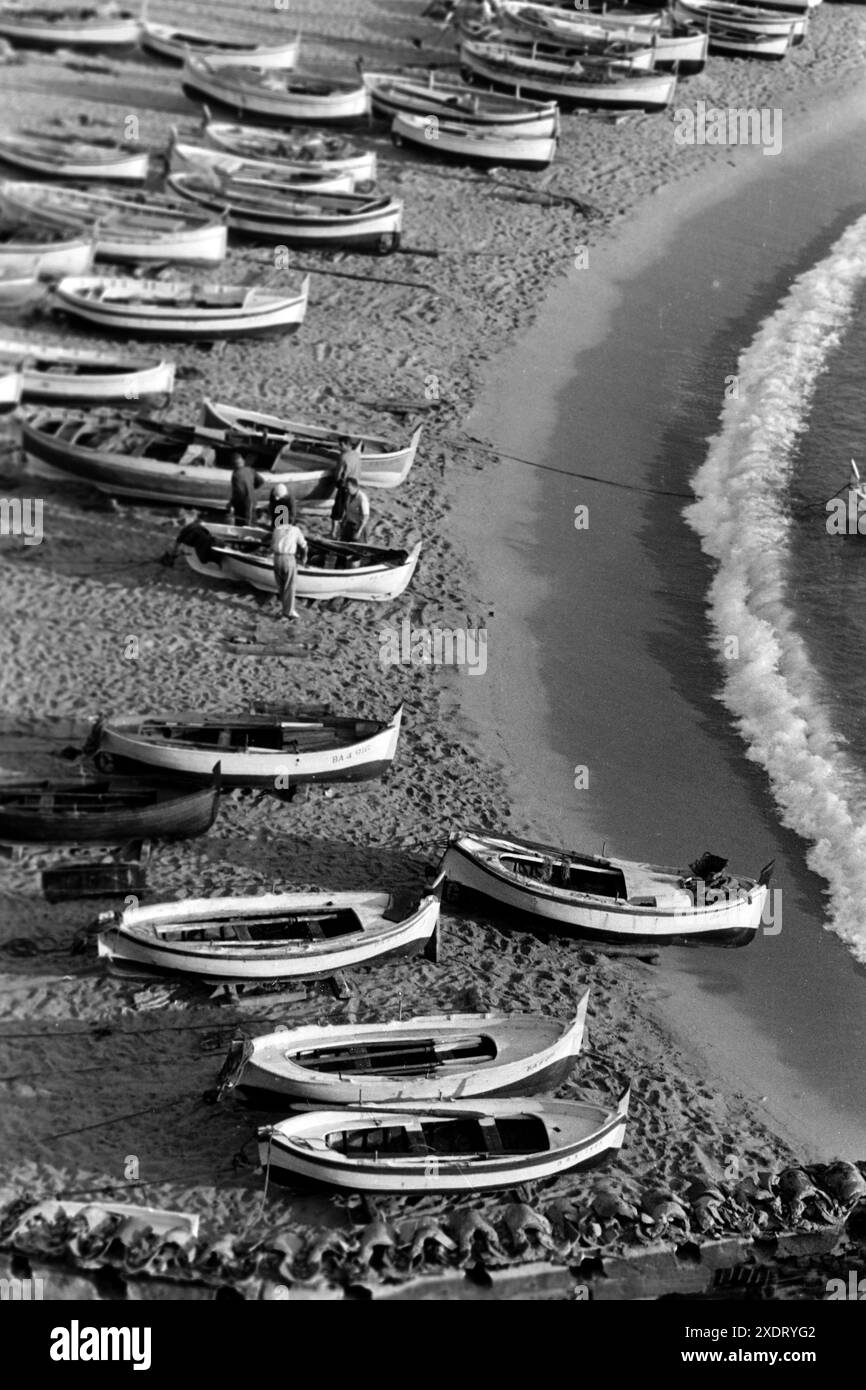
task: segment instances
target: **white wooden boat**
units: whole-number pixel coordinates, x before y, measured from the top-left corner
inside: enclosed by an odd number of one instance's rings
[[[41,341],[0,336],[0,359],[14,359],[21,362],[24,401],[73,404],[119,401],[136,404],[168,398],[174,389],[175,363],[166,360],[155,362]]]
[[[148,152],[136,152],[122,148],[112,148],[71,139],[62,143],[56,140],[26,133],[0,133],[0,158],[8,164],[19,166],[43,176],[135,182],[144,182],[150,169]]]
[[[355,177],[350,171],[322,174],[290,164],[247,159],[229,152],[173,138],[169,152],[170,172],[195,173],[213,179],[214,190],[219,191],[223,181],[233,179],[267,181],[269,186],[278,185],[297,192],[340,193],[353,193],[356,185]]]
[[[351,173],[357,187],[375,184],[377,174],[377,157],[374,149],[363,149],[342,136],[326,131],[286,131],[214,121],[204,125],[204,134],[214,147],[246,159],[267,161],[284,165],[293,172],[323,174]]]
[[[690,24],[676,24],[668,11],[648,16],[640,12],[613,15],[585,10],[570,12],[537,4],[521,3],[517,0],[503,0],[498,13],[519,33],[531,34],[567,49],[596,43],[614,35],[629,42],[653,47],[654,69],[676,66],[680,75],[695,74],[703,70],[706,62],[708,43],[706,32]]]
[[[122,194],[57,185],[5,180],[0,183],[0,203],[14,214],[36,225],[63,230],[88,230],[95,238],[97,256],[117,261],[157,260],[201,264],[218,263],[226,257],[227,229],[223,222],[197,214],[190,209],[153,193],[126,191]]]
[[[580,1051],[589,996],[585,991],[572,1018],[564,1023],[543,1015],[496,1012],[439,1014],[383,1023],[290,1027],[232,1044],[220,1076],[220,1097],[236,1089],[258,1108],[289,1107],[300,1101],[323,1106],[386,1105],[398,1100],[447,1100],[486,1096],[527,1095],[552,1092],[570,1076]]]
[[[222,786],[261,786],[280,791],[300,783],[368,780],[383,775],[395,757],[402,717],[402,705],[389,720],[324,715],[320,718],[295,716],[291,714],[233,715],[169,714],[165,716],[111,718],[97,725],[99,744],[98,764],[102,769],[120,759],[177,777],[211,781],[215,764],[220,762]]]
[[[212,981],[237,982],[313,979],[331,976],[340,971],[426,950],[434,957],[440,901],[435,893],[414,902],[399,894],[360,891],[269,894],[255,896],[189,899],[103,914],[98,920],[105,925],[98,938],[99,955],[115,962],[132,963]]]
[[[274,240],[291,245],[368,247],[381,254],[393,253],[399,246],[403,207],[402,200],[386,195],[301,192],[291,185],[270,178],[263,180],[227,177],[215,188],[213,179],[197,172],[169,175],[168,183],[174,191],[223,217],[232,230],[258,238]]]
[[[724,0],[672,0],[672,14],[680,21],[703,25],[708,33],[710,50],[742,56],[784,57],[790,47],[803,42],[808,28],[808,12],[798,12],[755,5],[728,3]]]
[[[58,1223],[76,1223],[81,1229],[92,1230],[99,1226],[108,1218],[118,1218],[122,1224],[118,1232],[119,1236],[132,1235],[134,1231],[149,1231],[158,1236],[166,1237],[170,1235],[198,1238],[200,1219],[198,1215],[101,1199],[85,1202],[64,1198],[45,1200],[26,1209],[19,1218],[9,1237],[10,1243],[14,1246],[16,1241],[25,1241],[30,1232],[44,1236],[45,1227]]]
[[[570,40],[532,33],[516,28],[467,23],[460,26],[461,39],[496,43],[508,49],[515,57],[532,64],[537,70],[558,74],[569,69],[579,58],[628,62],[632,71],[650,71],[654,66],[654,52],[651,39],[643,41],[630,36],[622,30],[601,29],[597,32],[586,31],[579,37],[573,34]]]
[[[314,437],[286,443],[286,434],[252,434],[129,417],[119,413],[46,410],[29,412],[22,422],[22,445],[30,457],[89,483],[109,495],[225,512],[230,492],[230,456],[238,448],[265,479],[258,502],[264,507],[271,488],[282,482],[304,507],[329,504],[333,500],[339,452]],[[368,479],[379,478],[378,486],[393,486],[409,472],[421,429],[400,454],[366,457],[361,483],[369,487]]]
[[[626,1089],[614,1106],[522,1096],[504,1099],[402,1102],[381,1108],[321,1110],[301,1114],[259,1129],[259,1156],[270,1180],[305,1178],[331,1186],[362,1191],[411,1193],[492,1190],[544,1179],[598,1163],[621,1148],[627,1127],[629,1093]]]
[[[284,121],[335,122],[354,121],[366,114],[370,106],[365,86],[350,81],[321,77],[310,74],[247,66],[214,66],[205,58],[189,57],[183,67],[182,84],[184,92],[196,99],[216,102],[240,113]]]
[[[22,397],[23,385],[23,376],[20,368],[15,367],[11,368],[0,362],[0,414],[8,413],[17,407]]]
[[[324,467],[331,477],[338,467],[343,438],[360,441],[362,457],[359,481],[364,488],[395,488],[405,482],[416,456],[423,428],[417,425],[407,442],[396,446],[394,440],[367,433],[351,425],[320,425],[219,402],[206,397],[201,405],[201,421],[205,426],[246,433],[252,438],[260,435],[285,436],[288,444],[280,456],[277,481],[286,482],[297,495],[301,476],[289,480],[285,467],[286,463]]]
[[[0,230],[0,274],[14,274],[44,278],[58,278],[68,275],[85,274],[91,268],[97,244],[91,235],[67,238],[48,232],[40,239],[15,229]]]
[[[45,285],[34,275],[7,272],[0,274],[0,307],[8,309],[17,309],[29,304],[47,293]]]
[[[424,77],[385,71],[364,71],[363,80],[369,90],[374,112],[389,119],[400,113],[456,120],[463,124],[477,126],[491,133],[518,134],[525,138],[554,138],[559,132],[559,110],[555,101],[537,102],[491,92],[483,92],[458,79],[445,77],[431,71]]]
[[[460,46],[461,68],[467,73],[515,91],[546,95],[572,106],[614,109],[664,110],[671,102],[676,88],[676,74],[636,71],[626,62],[589,58],[535,59],[502,43],[464,40]]]
[[[257,45],[166,24],[142,20],[141,44],[143,48],[160,56],[182,63],[192,54],[205,57],[212,68],[225,64],[243,64],[248,62],[259,68],[293,68],[298,60],[301,38],[299,33],[284,43],[273,45]]]
[[[310,276],[305,278],[298,293],[290,294],[260,286],[201,285],[178,281],[139,280],[132,277],[78,276],[61,279],[54,292],[57,305],[73,316],[106,330],[136,337],[213,341],[217,339],[291,333],[297,330],[305,318]]]
[[[308,553],[306,561],[297,567],[296,592],[297,598],[321,601],[338,598],[383,602],[394,600],[404,592],[413,577],[421,551],[420,541],[409,550],[307,537]],[[193,571],[207,577],[245,583],[262,592],[277,593],[277,587],[270,548],[270,532],[263,530],[250,537],[251,528],[202,522],[194,536],[181,542],[187,563]]]
[[[737,946],[751,941],[759,927],[774,864],[767,864],[757,880],[723,874],[726,861],[707,855],[687,869],[663,867],[560,850],[534,842],[459,829],[452,832],[440,869],[449,881],[492,900],[510,910],[578,936],[612,940],[668,943],[702,940]]]
[[[16,45],[41,48],[117,49],[135,45],[139,40],[140,24],[138,17],[130,12],[117,9],[107,14],[105,8],[97,6],[69,6],[65,8],[43,8],[26,5],[1,5],[0,10],[0,36]]]
[[[398,113],[392,122],[391,135],[395,147],[407,144],[433,154],[451,158],[466,164],[497,165],[539,170],[548,167],[556,153],[556,139],[548,137],[523,137],[516,135],[491,134],[477,127],[406,113]]]

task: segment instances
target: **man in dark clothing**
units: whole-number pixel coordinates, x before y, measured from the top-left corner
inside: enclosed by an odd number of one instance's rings
[[[229,511],[233,516],[235,524],[241,526],[254,524],[256,504],[256,491],[265,481],[261,476],[245,463],[243,455],[239,452],[234,452],[231,457],[232,471]]]

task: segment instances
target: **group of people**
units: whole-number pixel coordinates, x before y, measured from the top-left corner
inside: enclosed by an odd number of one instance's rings
[[[298,565],[306,563],[308,551],[307,540],[297,521],[297,503],[286,484],[278,483],[271,490],[268,504],[271,533],[270,544],[275,578],[283,616],[289,621],[297,621],[296,596]],[[331,516],[331,538],[344,542],[359,542],[365,539],[370,523],[369,499],[360,484],[363,456],[362,440],[345,437],[341,440],[341,453],[335,477],[335,490]],[[255,525],[257,491],[267,482],[246,461],[239,451],[232,455],[231,493],[229,511],[236,525]]]

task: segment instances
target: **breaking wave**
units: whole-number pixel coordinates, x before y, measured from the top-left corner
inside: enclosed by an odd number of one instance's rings
[[[827,718],[819,680],[785,602],[791,528],[786,506],[798,438],[807,422],[818,377],[851,318],[857,293],[866,279],[866,220],[864,216],[847,229],[825,259],[798,278],[776,311],[764,323],[737,363],[738,396],[725,400],[721,432],[711,440],[707,457],[691,484],[698,500],[685,509],[685,518],[701,538],[703,550],[719,563],[709,594],[711,617],[725,676],[720,698],[735,718],[751,759],[765,768],[783,823],[811,843],[806,862],[829,883],[829,929],[839,934],[859,961],[866,963],[866,821],[863,817],[862,777]]]

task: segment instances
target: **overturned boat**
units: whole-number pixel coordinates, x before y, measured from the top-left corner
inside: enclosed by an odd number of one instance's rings
[[[363,1191],[412,1193],[491,1190],[543,1179],[598,1163],[621,1148],[627,1125],[629,1093],[626,1089],[614,1106],[519,1096],[509,1099],[402,1102],[375,1109],[314,1110],[259,1129],[259,1158],[271,1179],[309,1179],[326,1185]]]
[[[445,1100],[494,1095],[526,1095],[555,1090],[570,1075],[580,1050],[589,995],[585,992],[573,1018],[563,1023],[545,1016],[501,1013],[427,1015],[388,1023],[350,1024],[289,1028],[232,1043],[221,1074],[220,1095],[237,1088],[252,1104],[266,1108],[288,1106],[300,1100],[322,1106],[386,1104],[395,1100]]]
[[[98,938],[99,955],[114,962],[139,965],[210,981],[235,983],[300,980],[328,977],[339,971],[425,950],[434,959],[440,902],[436,893],[411,901],[402,895],[383,892],[313,892],[205,899],[188,899],[106,914],[98,919],[103,928]]]
[[[723,873],[728,861],[707,853],[686,869],[663,867],[552,848],[544,844],[467,829],[454,829],[439,869],[449,881],[536,921],[534,926],[549,926],[580,937],[674,944],[701,940],[729,946],[748,944],[759,929],[774,863],[767,864],[756,880]]]

